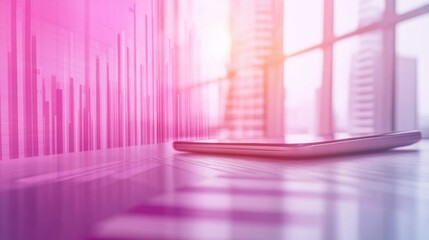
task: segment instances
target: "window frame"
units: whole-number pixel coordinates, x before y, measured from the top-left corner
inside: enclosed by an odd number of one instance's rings
[[[323,0],[324,5],[323,32],[322,42],[288,54],[282,53],[267,61],[263,67],[268,81],[272,83],[266,90],[273,89],[277,90],[275,94],[268,94],[265,100],[267,114],[266,118],[268,127],[266,129],[266,136],[276,136],[284,132],[284,93],[278,93],[279,89],[284,89],[283,72],[283,67],[286,60],[316,50],[323,50],[323,68],[321,102],[322,109],[319,110],[319,134],[326,136],[335,134],[333,102],[333,55],[334,45],[340,41],[376,31],[381,31],[383,38],[383,50],[382,57],[385,64],[383,71],[385,80],[386,95],[383,99],[383,111],[380,115],[382,119],[376,121],[384,124],[377,126],[379,131],[387,132],[396,130],[395,123],[398,116],[394,111],[395,108],[394,103],[396,74],[395,70],[396,60],[396,31],[397,25],[408,20],[429,14],[429,3],[409,11],[399,14],[396,12],[396,0],[385,0],[385,8],[383,13],[379,20],[367,25],[341,35],[335,35],[334,23],[335,19],[334,5],[336,0]],[[277,43],[283,51],[282,41],[283,35],[283,0],[273,0],[278,6],[278,31],[276,29]],[[208,84],[225,81],[225,77],[213,80],[198,83],[187,88],[200,88]],[[179,92],[185,92],[190,89],[179,89]]]
[[[333,102],[333,53],[334,45],[340,41],[375,31],[381,31],[383,38],[383,50],[382,57],[385,64],[383,71],[385,81],[386,96],[383,100],[383,111],[380,115],[381,118],[377,122],[384,123],[377,126],[379,132],[387,132],[396,130],[395,125],[397,115],[394,111],[394,101],[396,73],[395,74],[396,56],[396,28],[398,24],[417,17],[429,14],[429,3],[399,15],[396,10],[396,0],[385,0],[385,7],[384,12],[378,21],[356,29],[350,32],[336,36],[334,26],[334,8],[335,0],[323,0],[324,4],[324,12],[323,35],[322,42],[292,53],[284,54],[282,64],[288,59],[305,54],[318,49],[323,51],[324,55],[323,60],[323,66],[322,91],[320,98],[321,106],[319,118],[319,134],[323,136],[327,136],[335,134]],[[280,102],[279,98],[271,102]],[[285,102],[281,101],[282,105]]]

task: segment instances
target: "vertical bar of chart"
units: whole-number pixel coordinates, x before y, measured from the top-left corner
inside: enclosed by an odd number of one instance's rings
[[[69,139],[68,144],[69,142],[69,147],[68,151],[70,152],[74,152],[75,150],[75,110],[74,112],[75,107],[74,100],[75,102],[74,95],[75,97],[74,86],[74,79],[72,78],[70,78],[69,95],[69,106],[70,116],[69,129],[68,136],[69,134]]]
[[[122,85],[122,56],[121,35],[119,34],[116,36],[118,37],[117,44],[117,53],[118,59],[117,64],[118,74],[117,95],[118,93],[117,100],[118,112],[117,117],[118,121],[118,135],[117,139],[118,145],[117,143],[118,148],[123,146],[123,123],[122,118],[123,114],[122,107],[122,93],[121,95]]]
[[[100,60],[97,56],[96,61],[96,125],[96,149],[101,149],[101,104],[100,81]]]
[[[11,3],[11,52],[8,58],[10,63],[10,71],[8,85],[8,96],[9,104],[8,108],[9,142],[9,158],[18,158],[19,156],[18,119],[18,73],[17,46],[17,16],[16,12],[17,8],[17,0],[12,0]]]
[[[49,103],[46,98],[46,82],[43,78],[42,99],[43,97],[43,140],[43,149],[44,149],[43,153],[44,155],[48,155],[51,153],[50,148],[50,138],[51,134],[50,129],[50,118]]]
[[[56,131],[57,135],[56,144],[56,151],[59,155],[60,154],[64,153],[63,148],[63,132],[64,134],[63,127],[63,93],[62,89],[57,88],[56,91]]]
[[[112,124],[111,119],[111,113],[112,115],[111,109],[112,107],[111,102],[111,98],[110,79],[110,69],[109,64],[106,64],[106,86],[107,84],[106,91],[106,101],[107,105],[106,110],[106,131],[107,137],[106,136],[107,145],[106,143],[108,149],[112,147],[111,134],[112,136],[111,128]]]

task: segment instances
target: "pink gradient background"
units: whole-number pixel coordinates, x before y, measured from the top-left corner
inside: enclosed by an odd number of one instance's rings
[[[0,21],[0,60],[3,64],[0,68],[0,159],[27,157],[106,148],[158,143],[180,136],[204,136],[207,119],[202,115],[195,97],[177,93],[179,87],[195,79],[197,63],[195,55],[196,43],[192,20],[192,9],[185,10],[191,15],[184,15],[177,2],[167,1],[133,1],[99,0],[87,1],[33,0],[1,0]],[[188,119],[193,119],[196,124],[189,124]]]

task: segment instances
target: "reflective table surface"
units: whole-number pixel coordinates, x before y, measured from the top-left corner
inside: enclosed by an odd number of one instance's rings
[[[322,239],[326,240],[345,239],[393,239],[429,239],[429,142],[424,141],[410,147],[384,152],[359,155],[313,159],[295,160],[199,155],[174,152],[169,144],[125,148],[3,161],[0,162],[0,239],[218,239]]]

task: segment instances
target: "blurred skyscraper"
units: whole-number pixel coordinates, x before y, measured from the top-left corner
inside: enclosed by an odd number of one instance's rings
[[[395,97],[395,130],[400,131],[412,130],[416,129],[418,124],[417,107],[416,107],[418,103],[417,98],[418,93],[417,90],[418,85],[417,82],[417,67],[418,61],[414,58],[399,56],[397,56],[396,61]]]
[[[229,88],[227,96],[225,118],[225,128],[228,134],[233,136],[260,137],[264,135],[266,123],[266,86],[264,66],[266,62],[274,53],[276,44],[275,38],[276,32],[276,0],[235,0],[231,2],[231,23],[232,39],[231,72],[229,78]]]
[[[389,50],[385,44],[383,31],[375,31],[359,36],[359,44],[358,49],[352,61],[351,83],[349,89],[350,104],[349,117],[349,132],[352,134],[368,134],[379,133],[394,130],[406,130],[415,129],[417,125],[416,98],[416,81],[417,65],[415,59],[407,58],[398,55],[395,60],[396,76],[393,87],[389,90],[389,84],[393,79],[389,72],[388,64],[385,59],[394,60],[384,56]],[[377,0],[360,0],[359,5],[359,24],[361,27],[366,26],[380,19],[383,15],[383,10]],[[397,115],[393,123],[386,122],[386,119],[391,119],[393,115]],[[391,103],[394,98],[394,104],[386,106],[386,100]],[[388,95],[392,91],[394,95]],[[391,96],[393,99],[387,99]]]
[[[359,45],[356,53],[352,60],[351,77],[351,81],[349,89],[350,106],[349,111],[349,132],[352,134],[370,134],[378,131],[377,122],[382,113],[380,109],[382,102],[380,99],[382,84],[382,53],[383,37],[381,32],[372,32],[359,36]],[[376,0],[361,0],[359,6],[359,26],[365,26],[381,16],[379,7]]]

